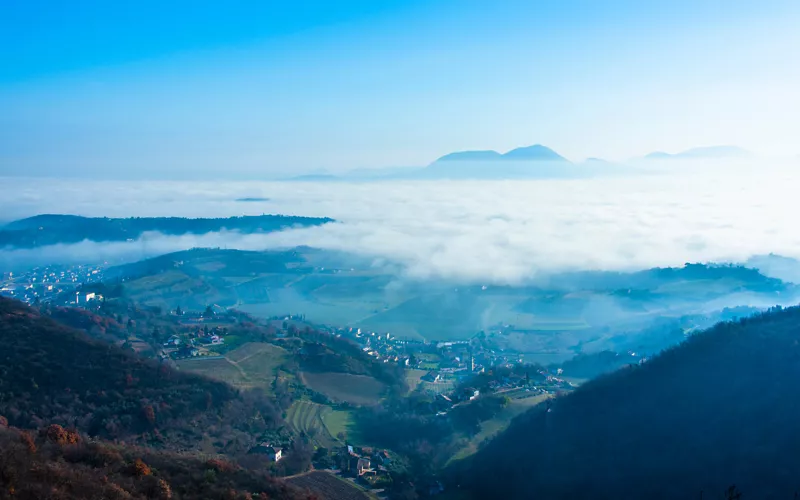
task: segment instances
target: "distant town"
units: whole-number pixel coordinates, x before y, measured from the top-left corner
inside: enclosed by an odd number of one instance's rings
[[[75,305],[84,304],[93,300],[102,300],[96,293],[86,293],[82,295],[78,292],[81,287],[88,284],[103,282],[105,266],[89,265],[80,265],[64,266],[54,265],[34,268],[20,273],[10,272],[3,272],[0,284],[0,295],[16,299],[31,304],[38,302],[48,302],[62,297],[70,292],[74,292],[75,296],[63,301]]]

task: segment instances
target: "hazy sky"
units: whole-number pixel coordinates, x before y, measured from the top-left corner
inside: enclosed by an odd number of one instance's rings
[[[0,174],[72,174],[204,176],[266,178],[277,175],[368,167],[424,165],[446,152],[464,149],[506,149],[536,143],[546,144],[573,160],[591,156],[622,159],[656,150],[675,151],[701,145],[734,144],[769,155],[798,155],[797,133],[800,128],[800,3],[795,0],[594,0],[280,1],[199,2],[186,0],[137,2],[5,0],[0,9]]]

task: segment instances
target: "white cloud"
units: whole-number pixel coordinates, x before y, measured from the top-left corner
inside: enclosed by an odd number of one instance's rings
[[[222,216],[269,213],[335,217],[339,222],[321,227],[291,230],[267,235],[243,235],[226,232],[200,236],[168,237],[150,234],[146,242],[105,244],[87,243],[35,251],[50,258],[85,255],[138,258],[145,244],[149,254],[200,246],[261,249],[302,245],[347,251],[400,263],[408,275],[474,282],[518,283],[548,272],[569,269],[632,269],[683,264],[688,261],[744,260],[755,254],[774,252],[800,258],[800,238],[795,215],[800,207],[800,179],[789,170],[775,168],[761,171],[714,172],[580,180],[395,182],[391,183],[251,183],[103,182],[3,179],[5,196],[1,206],[6,220],[39,213],[70,213],[92,216]],[[236,203],[233,199],[246,196],[267,197],[268,202]],[[1,252],[5,258],[30,256],[32,251]]]

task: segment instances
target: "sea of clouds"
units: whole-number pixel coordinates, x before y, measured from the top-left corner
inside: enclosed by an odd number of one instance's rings
[[[518,284],[560,270],[631,270],[696,262],[740,262],[753,255],[771,253],[800,258],[800,226],[796,217],[800,208],[800,178],[792,168],[763,168],[734,171],[687,169],[633,176],[562,180],[467,181],[305,182],[149,182],[4,178],[0,218],[7,221],[47,212],[110,217],[151,216],[215,217],[236,215],[285,214],[335,218],[336,223],[263,235],[244,235],[233,232],[177,237],[151,234],[134,243],[83,243],[30,250],[0,250],[0,262],[129,260],[194,247],[220,247],[255,250],[293,247],[300,245],[350,252],[379,261],[395,263],[413,278],[441,278],[464,282]],[[268,201],[236,202],[242,197],[264,197]]]

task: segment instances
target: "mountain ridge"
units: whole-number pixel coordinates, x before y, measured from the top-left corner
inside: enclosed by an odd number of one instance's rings
[[[706,159],[741,158],[749,157],[753,154],[741,147],[730,145],[720,145],[716,146],[706,146],[693,148],[676,153],[669,153],[658,151],[650,153],[644,156],[644,159],[649,160]]]
[[[76,243],[86,240],[102,242],[135,240],[148,232],[157,232],[168,235],[203,234],[225,230],[236,231],[246,234],[273,232],[299,226],[315,226],[334,221],[329,218],[322,218],[276,215],[245,216],[222,218],[141,217],[119,218],[94,217],[60,214],[42,214],[12,222],[0,228],[0,247],[32,248],[50,245]]]
[[[508,151],[502,154],[494,150],[469,150],[452,152],[440,157],[431,164],[432,165],[438,162],[465,161],[544,161],[565,162],[570,163],[567,159],[560,155],[550,148],[539,144],[519,147]]]

